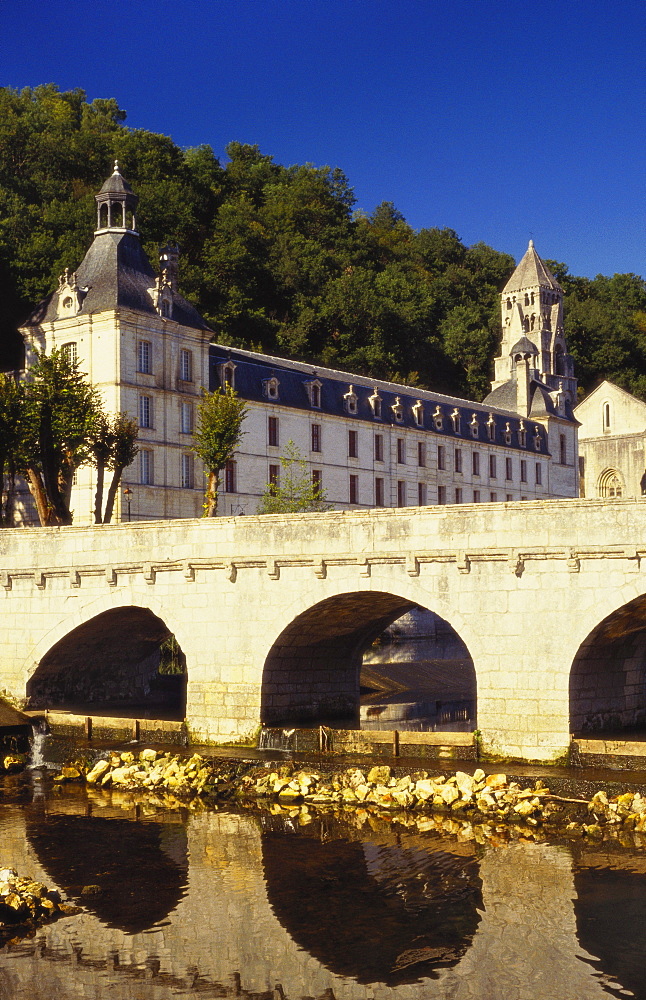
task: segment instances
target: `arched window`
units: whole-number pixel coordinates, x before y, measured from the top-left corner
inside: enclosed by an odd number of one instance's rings
[[[597,495],[602,498],[619,498],[623,496],[624,490],[623,482],[620,474],[617,470],[611,469],[605,469],[600,476],[597,485]]]
[[[610,431],[611,427],[611,411],[610,404],[607,400],[602,405],[602,426],[604,432]]]
[[[100,208],[99,228],[107,228],[109,224],[108,212],[108,208],[107,204],[103,204]]]

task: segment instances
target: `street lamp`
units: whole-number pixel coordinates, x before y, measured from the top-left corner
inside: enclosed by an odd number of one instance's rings
[[[129,523],[131,520],[131,500],[133,492],[130,488],[126,487],[123,492],[127,503],[127,519]]]

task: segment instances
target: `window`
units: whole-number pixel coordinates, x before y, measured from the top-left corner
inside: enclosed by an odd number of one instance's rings
[[[279,421],[278,417],[268,416],[268,442],[269,446],[276,447],[279,445]]]
[[[180,427],[181,433],[189,434],[193,432],[193,403],[186,401],[181,401],[180,420]]]
[[[321,452],[321,425],[317,424],[311,424],[311,450],[314,452]]]
[[[491,492],[490,495],[490,502],[497,502],[497,493],[495,492]]]
[[[356,415],[358,410],[358,398],[354,390],[353,385],[350,385],[347,393],[343,396],[345,408],[347,413],[352,415]]]
[[[479,426],[477,414],[473,412],[471,420],[469,425],[472,437],[477,439],[479,436]]]
[[[518,433],[519,445],[524,448],[526,445],[526,431],[524,423],[521,418],[519,425]]]
[[[404,416],[404,409],[399,396],[396,396],[394,404],[391,407],[392,413],[393,411],[394,418],[397,423],[402,423]]]
[[[427,502],[427,488],[425,483],[419,482],[418,485],[418,506],[425,506]]]
[[[617,471],[612,469],[605,469],[599,478],[597,489],[597,493],[599,497],[608,498],[621,498],[623,495],[623,485],[620,477]]]
[[[193,455],[189,454],[182,454],[181,459],[181,487],[187,489],[192,489],[194,477],[193,475],[194,469]]]
[[[560,452],[560,464],[565,465],[567,464],[567,456],[566,437],[564,434],[560,434],[559,440]]]
[[[487,422],[487,428],[488,438],[491,442],[495,440],[495,420],[493,414],[489,414]]]
[[[142,485],[152,485],[154,481],[153,474],[153,452],[149,449],[141,449],[139,453],[140,465],[140,481]]]
[[[382,507],[385,505],[384,500],[384,478],[375,478],[375,505],[378,507]]]
[[[226,461],[224,472],[224,492],[229,493],[233,493],[237,492],[236,485],[236,467],[237,463],[233,460]]]
[[[406,507],[406,485],[405,481],[398,481],[397,486],[397,495],[398,507]]]
[[[305,387],[308,394],[309,401],[311,406],[317,409],[321,407],[321,382],[317,380],[314,381],[306,382]]]
[[[405,439],[397,439],[397,462],[400,464],[406,464],[406,452]]]
[[[226,388],[227,385],[234,389],[235,387],[235,364],[232,362],[228,362],[221,366],[221,378],[222,388]]]
[[[143,340],[138,342],[138,373],[151,374],[152,372],[152,344],[148,341]]]
[[[611,416],[610,403],[605,401],[602,405],[602,418],[603,432],[611,430]]]
[[[425,443],[421,441],[418,441],[417,446],[417,462],[418,466],[423,467],[426,465],[426,450]]]
[[[462,473],[462,450],[456,447],[454,455],[454,463],[455,461],[454,471],[457,473]]]
[[[527,461],[521,458],[520,467],[520,478],[521,482],[526,483],[527,481]]]
[[[496,466],[496,455],[489,455],[489,477],[495,480],[497,471]]]
[[[536,485],[542,485],[542,466],[540,462],[537,462],[535,468],[535,481]]]
[[[534,448],[536,452],[541,451],[541,438],[540,433],[538,427],[536,427],[534,437]]]
[[[71,342],[66,344],[62,345],[62,355],[67,362],[72,365],[76,363],[77,359],[77,346],[76,342]]]
[[[277,400],[279,397],[279,381],[275,376],[262,381],[263,389],[263,394],[267,399]]]
[[[193,379],[192,351],[183,348],[180,352],[180,379],[184,381],[191,382]]]
[[[455,503],[460,505],[463,501],[463,491],[461,487],[457,487],[455,490]]]
[[[513,465],[511,456],[505,459],[505,466],[506,480],[513,480]]]
[[[354,458],[358,458],[358,432],[355,430],[348,430],[348,457]]]
[[[312,469],[312,484],[315,495],[319,495],[322,489],[322,471],[318,469]]]
[[[509,421],[505,422],[504,437],[504,441],[506,445],[511,445],[512,436],[511,427]]]
[[[376,461],[383,461],[383,435],[379,434],[375,434],[374,441],[374,457]]]
[[[480,455],[478,451],[474,451],[472,455],[472,472],[473,476],[480,476]]]
[[[442,505],[446,503],[446,487],[442,485],[438,486],[438,504]]]
[[[270,486],[276,488],[279,486],[280,476],[280,466],[276,464],[269,464],[269,476],[268,481]]]
[[[437,466],[439,470],[444,470],[446,466],[445,465],[445,449],[443,445],[438,445],[437,452]]]
[[[481,498],[480,497],[480,491],[481,490],[477,489],[473,491],[473,499],[474,503],[479,503]]]
[[[414,420],[417,426],[422,427],[424,414],[423,406],[422,402],[418,398],[412,408]]]
[[[374,387],[373,394],[369,397],[368,401],[372,409],[374,418],[377,419],[381,419],[382,413],[382,400],[376,387]]]
[[[458,408],[454,408],[454,409],[451,415],[451,419],[453,430],[456,434],[460,432],[460,412]]]
[[[152,428],[153,424],[152,419],[152,397],[145,395],[141,395],[139,398],[139,426],[142,428]]]
[[[350,475],[349,480],[349,502],[352,504],[358,504],[358,475]]]
[[[507,502],[511,502],[513,499],[513,495],[508,493],[506,495],[506,500]]]
[[[434,412],[432,416],[435,429],[439,431],[443,429],[443,417],[441,409],[439,405],[437,405]]]

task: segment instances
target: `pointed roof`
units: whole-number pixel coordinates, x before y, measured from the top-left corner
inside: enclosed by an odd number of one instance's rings
[[[132,188],[125,179],[121,173],[119,166],[118,160],[114,160],[114,169],[112,175],[105,181],[100,190],[99,195],[109,193],[130,194],[134,193]]]
[[[558,291],[563,290],[535,250],[533,240],[530,239],[527,251],[519,263],[503,290],[504,294],[538,286],[542,286]]]

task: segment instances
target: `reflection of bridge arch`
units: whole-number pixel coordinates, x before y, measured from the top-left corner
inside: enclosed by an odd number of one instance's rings
[[[187,831],[182,823],[133,822],[129,820],[88,815],[68,815],[35,816],[27,820],[26,831],[28,839],[47,875],[74,900],[93,913],[107,926],[121,929],[130,934],[140,933],[167,917],[185,893],[188,877]],[[82,893],[83,886],[98,885],[99,893],[88,895]]]
[[[268,725],[312,719],[335,718],[356,718],[358,714],[360,673],[363,651],[380,633],[414,606],[415,602],[396,594],[366,590],[336,594],[316,603],[297,614],[283,628],[271,645],[265,661],[262,679],[261,721]],[[475,673],[473,673],[473,698],[475,702]]]
[[[323,826],[314,823],[296,836],[286,836],[282,829],[262,833],[262,854],[268,901],[276,917],[295,943],[333,972],[363,984],[381,982],[391,986],[416,982],[421,977],[433,976],[435,969],[454,966],[467,950],[479,924],[483,907],[478,863],[473,846],[447,842],[443,851],[436,842],[433,852],[413,837],[403,847],[395,842],[371,841],[363,835],[356,841],[330,836]]]
[[[60,637],[48,633],[35,654],[42,653],[27,684],[27,693],[32,708],[87,706],[124,709],[135,706],[142,711],[154,705],[158,716],[184,717],[186,700],[186,676],[181,648],[176,652],[174,668],[181,672],[160,676],[160,645],[173,634],[164,621],[149,608],[126,604],[99,610],[95,602],[57,629]]]
[[[591,631],[579,647],[570,671],[570,713],[571,727],[574,732],[585,732],[628,728],[643,724],[646,720],[646,595],[641,595],[612,612]]]

